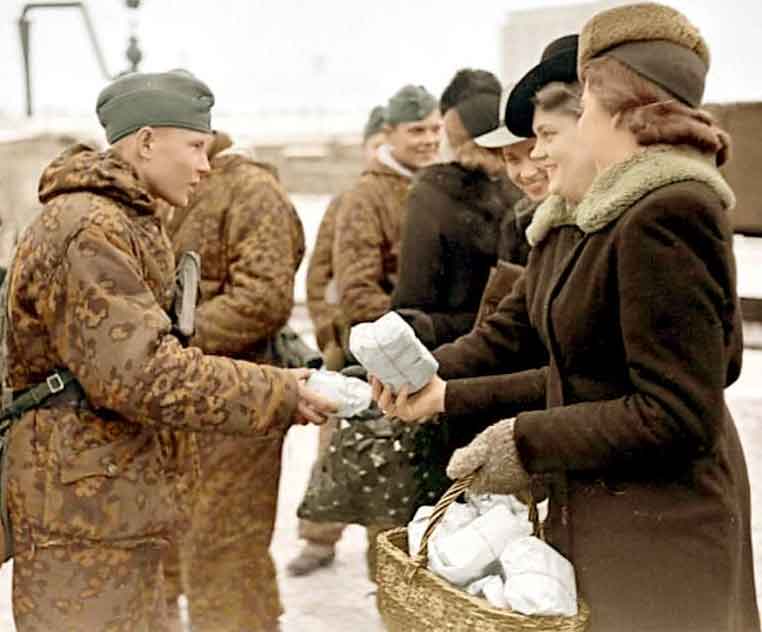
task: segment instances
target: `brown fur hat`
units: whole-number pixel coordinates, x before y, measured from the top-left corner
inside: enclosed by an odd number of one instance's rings
[[[578,70],[582,68],[587,61],[621,44],[639,41],[666,40],[695,52],[708,68],[710,64],[710,55],[708,46],[696,27],[692,25],[682,13],[670,7],[656,3],[646,2],[614,8],[594,15],[585,25],[580,35],[578,55]]]
[[[710,62],[709,48],[696,27],[692,25],[684,15],[670,7],[655,3],[640,3],[615,8],[595,14],[585,25],[580,35],[578,55],[578,76],[584,78],[584,66],[592,59],[605,54],[616,58],[643,76],[659,85],[688,105],[698,107],[702,101],[706,76]]]

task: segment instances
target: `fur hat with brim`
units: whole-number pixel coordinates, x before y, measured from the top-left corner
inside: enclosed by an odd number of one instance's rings
[[[511,91],[507,103],[505,111],[505,119],[507,127],[514,135],[525,138],[534,136],[532,126],[535,106],[533,99],[538,90],[552,82],[560,82],[569,83],[577,81],[577,75],[578,35],[574,34],[556,39],[547,46],[542,54],[540,63],[527,72]]]
[[[641,3],[614,8],[597,14],[584,25],[579,42],[578,66],[580,74],[586,63],[604,54],[615,58],[642,76],[660,86],[688,105],[698,108],[703,98],[705,80],[710,64],[710,56],[708,46],[696,27],[680,12],[670,7],[655,3]]]

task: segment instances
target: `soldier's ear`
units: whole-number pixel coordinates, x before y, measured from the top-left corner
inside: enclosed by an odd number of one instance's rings
[[[135,134],[136,149],[138,157],[143,160],[150,160],[153,154],[156,140],[156,135],[155,130],[151,127],[146,126],[139,129]]]

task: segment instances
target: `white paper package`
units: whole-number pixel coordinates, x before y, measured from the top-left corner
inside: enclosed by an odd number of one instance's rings
[[[456,502],[448,507],[441,521],[434,531],[429,541],[442,537],[454,532],[473,521],[477,516],[475,509],[466,504]],[[407,528],[408,536],[408,554],[413,558],[418,554],[422,538],[434,508],[433,506],[420,506]]]
[[[504,597],[510,608],[525,615],[552,615],[573,616],[577,614],[577,600],[576,581],[572,564],[554,549],[536,537],[531,536],[515,540],[507,546],[500,557],[500,562],[505,580]]]
[[[488,511],[457,531],[429,543],[429,567],[437,574],[458,586],[465,586],[477,579],[499,569],[499,557],[512,537],[511,531],[507,526],[512,522],[509,510],[503,505],[498,504]]]
[[[420,341],[411,326],[395,312],[389,312],[374,322],[355,325],[351,330],[349,344],[351,352],[369,373],[375,376],[384,384],[390,386],[395,394],[403,385],[408,384],[411,393],[418,391],[426,385],[436,373],[439,363]]]
[[[357,378],[347,377],[337,372],[324,370],[312,372],[306,384],[307,388],[311,389],[324,396],[339,406],[338,410],[334,415],[341,418],[351,418],[370,407],[372,399],[372,389],[370,385]]]
[[[497,575],[488,575],[470,584],[466,589],[467,592],[475,596],[480,596],[484,598],[493,606],[499,608],[508,608],[508,604],[504,595],[504,583],[501,576]]]

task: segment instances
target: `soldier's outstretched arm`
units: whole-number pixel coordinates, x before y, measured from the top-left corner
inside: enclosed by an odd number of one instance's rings
[[[265,432],[274,427],[284,427],[292,422],[299,400],[297,378],[287,371],[204,354],[198,348],[183,348],[170,331],[170,320],[156,299],[141,270],[141,262],[130,237],[131,231],[122,226],[102,227],[90,222],[73,238],[61,263],[53,275],[42,311],[54,345],[63,365],[70,369],[82,385],[92,405],[112,410],[132,421],[189,430],[247,434]]]

